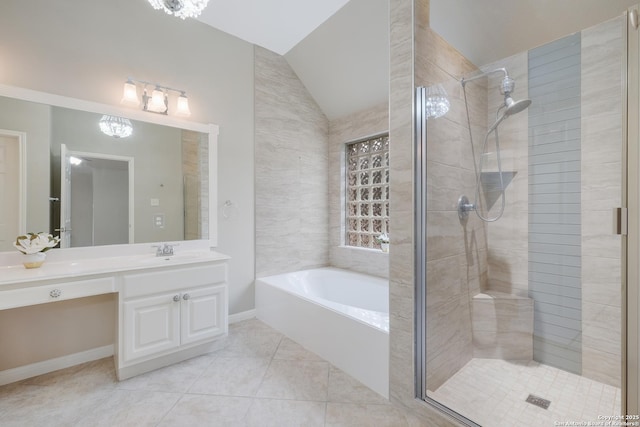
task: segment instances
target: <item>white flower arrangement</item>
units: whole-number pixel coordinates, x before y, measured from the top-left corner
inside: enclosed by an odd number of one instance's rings
[[[14,244],[13,244],[15,248],[24,254],[32,254],[40,252],[45,252],[54,247],[58,244],[60,240],[59,236],[55,237],[48,233],[43,232],[35,233],[30,232],[25,235],[18,236]]]
[[[376,239],[379,243],[383,244],[384,243],[388,244],[389,242],[389,237],[386,232],[376,237]]]

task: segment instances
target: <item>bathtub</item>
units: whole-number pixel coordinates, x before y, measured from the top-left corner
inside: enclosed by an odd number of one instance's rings
[[[389,327],[388,280],[336,268],[319,268],[260,278],[256,280],[256,312],[259,319],[347,373],[384,397],[388,398],[389,376]]]

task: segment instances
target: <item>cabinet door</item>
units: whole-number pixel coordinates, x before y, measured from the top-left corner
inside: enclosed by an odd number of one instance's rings
[[[181,320],[182,334],[182,344],[186,344],[226,334],[227,332],[226,313],[227,309],[226,286],[213,286],[189,291],[183,293]]]
[[[124,303],[124,324],[122,330],[124,337],[124,359],[129,360],[153,354],[180,346],[180,294],[176,293],[132,300]]]

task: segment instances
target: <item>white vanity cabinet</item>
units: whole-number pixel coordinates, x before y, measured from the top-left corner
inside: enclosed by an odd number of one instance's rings
[[[221,262],[211,264],[158,270],[141,273],[124,275],[120,295],[120,307],[121,315],[120,330],[121,366],[125,367],[152,359],[189,349],[228,334],[227,307],[226,263]],[[127,369],[118,374],[121,378],[130,376]]]
[[[19,257],[15,256],[0,266],[0,310],[4,310],[113,293],[117,295],[117,313],[113,346],[102,347],[68,355],[22,367],[0,371],[0,385],[16,381],[93,359],[96,354],[106,358],[108,352],[114,355],[117,375],[120,380],[204,354],[222,345],[221,339],[228,335],[228,305],[227,264],[229,257],[209,249],[207,241],[184,242],[182,247],[187,249],[173,256],[157,257],[148,253],[148,245],[116,245],[102,249],[93,249],[95,257],[82,257],[85,248],[65,250],[63,259],[51,259],[38,269],[26,269],[18,263]]]

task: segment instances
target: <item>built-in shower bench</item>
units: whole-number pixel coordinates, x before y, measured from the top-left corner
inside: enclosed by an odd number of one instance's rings
[[[495,358],[507,360],[531,360],[533,353],[533,299],[503,292],[493,291],[487,291],[483,293],[479,293],[472,298],[472,316],[473,354],[474,358]]]

